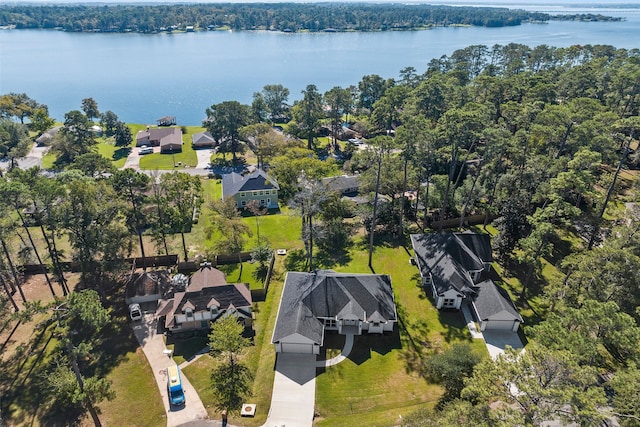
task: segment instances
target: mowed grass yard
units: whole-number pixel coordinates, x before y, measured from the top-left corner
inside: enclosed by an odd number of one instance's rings
[[[458,342],[468,342],[480,354],[487,354],[482,340],[472,340],[460,313],[447,313],[436,310],[422,289],[417,269],[409,263],[410,254],[404,247],[383,244],[375,249],[373,266],[376,273],[389,274],[392,279],[400,321],[394,333],[383,336],[357,336],[354,349],[349,358],[340,364],[318,373],[316,389],[316,410],[319,415],[315,423],[320,426],[390,426],[398,423],[399,418],[425,405],[435,405],[442,394],[442,388],[425,380],[423,376],[423,358],[430,353],[447,347]],[[279,258],[276,267],[276,274],[271,283],[266,301],[254,305],[256,315],[254,345],[245,353],[244,360],[254,374],[253,397],[248,400],[258,404],[256,418],[229,419],[230,423],[257,427],[264,423],[269,410],[274,374],[275,352],[270,342],[277,315],[277,310],[285,276],[284,258]],[[212,418],[219,419],[220,415],[212,396],[209,376],[215,362],[208,354],[183,370],[197,389]],[[367,264],[366,242],[353,244],[349,254],[349,263],[334,267],[339,272],[372,273]],[[326,340],[327,346],[332,354],[339,352],[342,342],[340,337],[328,333]],[[291,221],[291,216],[273,215],[269,223],[276,231]]]
[[[405,415],[424,405],[435,405],[443,392],[440,386],[428,383],[422,376],[422,359],[431,352],[446,348],[457,342],[469,342],[479,354],[487,354],[483,341],[471,338],[461,314],[457,312],[439,312],[432,304],[423,291],[417,269],[409,263],[410,253],[402,246],[383,245],[376,247],[373,258],[373,268],[377,274],[387,274],[391,276],[398,311],[399,323],[394,334],[382,337],[362,335],[356,338],[354,349],[349,358],[338,365],[329,368],[317,377],[316,410],[319,415],[318,426],[387,426],[399,424],[399,415]],[[350,254],[352,259],[349,264],[335,269],[341,272],[369,273],[367,246],[363,243],[355,245]]]

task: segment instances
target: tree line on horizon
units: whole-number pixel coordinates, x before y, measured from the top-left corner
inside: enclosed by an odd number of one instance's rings
[[[375,31],[423,29],[434,26],[463,25],[490,27],[499,27],[519,25],[524,22],[543,22],[551,19],[595,21],[615,21],[621,19],[597,14],[551,15],[539,12],[493,7],[447,6],[419,4],[309,3],[222,3],[218,4],[132,5],[0,5],[0,26],[14,26],[19,29],[51,29],[58,28],[67,31],[137,32],[152,33],[161,31],[184,30],[189,26],[201,30],[224,28],[243,30],[307,31]]]
[[[335,87],[322,93],[311,83],[289,108],[289,91],[282,85],[269,85],[255,94],[251,106],[228,100],[208,107],[203,125],[238,163],[241,151],[251,149],[279,183],[281,201],[297,209],[303,217],[301,234],[308,260],[291,267],[330,268],[351,248],[356,231],[401,243],[409,230],[429,227],[435,220],[456,219],[463,228],[466,215],[486,214],[494,219],[493,249],[501,266],[521,283],[518,306],[539,310],[525,331],[530,341],[524,356],[508,353],[505,360],[468,360],[464,348],[438,354],[454,372],[435,369],[424,376],[443,384],[446,391],[436,409],[426,409],[404,419],[405,426],[471,424],[481,426],[541,425],[552,419],[592,426],[613,415],[625,427],[637,426],[639,385],[640,289],[636,274],[640,267],[640,215],[637,208],[622,212],[623,201],[637,205],[640,125],[640,50],[597,45],[556,48],[543,45],[534,48],[514,43],[503,46],[472,45],[431,61],[423,74],[407,66],[397,80],[369,74],[351,88]],[[80,139],[95,112],[87,101],[83,112],[68,112],[63,135],[71,147],[84,146],[87,151],[59,164],[65,171],[52,180],[33,172],[16,170],[0,181],[6,222],[0,230],[6,237],[24,228],[18,219],[25,206],[41,206],[45,235],[69,234],[74,258],[101,262],[99,272],[108,272],[109,253],[127,251],[143,229],[136,213],[142,197],[155,209],[169,208],[167,218],[178,218],[181,210],[172,204],[183,191],[175,186],[171,198],[146,197],[132,172],[119,171],[106,178],[96,166],[100,156]],[[359,174],[362,192],[373,201],[356,208],[340,198],[328,197],[318,184],[321,178],[346,172]],[[28,100],[19,96],[0,98],[4,124],[29,120]],[[345,123],[367,139],[370,149],[357,150],[336,140]],[[230,210],[218,205],[215,224],[226,222],[242,235],[237,218],[224,218]],[[60,222],[48,223],[45,206],[65,210]],[[162,227],[157,230],[156,249],[163,252]],[[549,262],[558,270],[555,276],[544,275]],[[272,124],[284,122],[284,135],[274,131]],[[62,187],[63,193],[49,193],[51,182]],[[85,238],[98,245],[83,252]],[[322,128],[329,130],[330,139],[319,139]],[[29,246],[27,230],[23,231],[23,246]],[[11,286],[11,268],[4,267]],[[387,201],[376,207],[379,194]],[[23,101],[10,109],[12,100]],[[36,102],[33,111],[44,109]]]

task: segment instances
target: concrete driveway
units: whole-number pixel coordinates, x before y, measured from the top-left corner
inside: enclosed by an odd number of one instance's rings
[[[523,345],[517,333],[516,332],[501,330],[486,330],[482,332],[488,352],[494,361],[500,354],[504,354],[506,347],[510,346],[515,349],[522,349]]]
[[[167,350],[164,342],[163,335],[157,333],[157,321],[154,314],[145,314],[143,319],[132,324],[133,330],[152,369],[161,395],[167,416],[167,427],[173,427],[180,426],[196,420],[203,420],[208,418],[207,412],[198,395],[186,376],[182,373],[183,388],[185,393],[186,404],[182,407],[176,407],[170,404],[168,399],[167,388],[166,368],[175,362],[163,352]]]
[[[194,150],[197,156],[198,161],[196,167],[196,168],[201,169],[206,169],[209,164],[211,160],[211,156],[213,155],[213,149],[206,148],[202,148],[200,149]]]
[[[277,356],[271,406],[267,420],[263,427],[311,427],[313,423],[315,399],[316,367],[316,356],[309,354],[280,353]]]
[[[142,147],[133,147],[130,152],[129,156],[128,156],[122,169],[132,168],[133,169],[139,169],[140,157],[139,152]],[[152,147],[154,150],[154,152],[159,152],[159,147]]]

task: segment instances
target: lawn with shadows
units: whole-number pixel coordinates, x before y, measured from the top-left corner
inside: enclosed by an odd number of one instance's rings
[[[320,417],[318,426],[385,426],[397,424],[400,420],[399,416],[408,414],[420,406],[436,405],[443,392],[442,388],[425,380],[423,374],[422,359],[432,352],[446,348],[457,342],[466,342],[482,354],[487,353],[482,340],[473,340],[466,327],[463,316],[457,312],[441,312],[435,308],[422,287],[417,268],[409,263],[410,251],[403,246],[396,246],[383,242],[374,250],[372,266],[376,274],[387,274],[391,276],[398,312],[399,322],[392,334],[379,335],[364,335],[356,337],[353,351],[346,360],[339,364],[321,371],[317,379],[316,398],[316,407]],[[368,254],[365,242],[356,241],[350,253],[352,260],[348,265],[335,266],[335,270],[340,272],[371,273],[368,263]]]
[[[36,315],[31,321],[25,321],[15,328],[13,324],[4,333],[3,351],[0,369],[0,390],[3,419],[10,425],[48,425],[55,426],[82,425],[89,416],[79,407],[61,407],[53,405],[54,397],[45,380],[54,358],[59,354],[59,339],[52,311]],[[111,321],[101,332],[102,339],[95,343],[89,358],[79,360],[80,369],[85,377],[96,376],[106,378],[112,382],[111,388],[115,393],[115,400],[102,402],[98,407],[101,419],[105,425],[157,426],[166,425],[163,406],[157,386],[148,364],[135,339],[129,321],[126,306],[120,297],[106,303],[111,309]],[[29,285],[25,289],[26,293],[32,294]],[[41,289],[48,291],[44,285],[39,285]],[[131,419],[131,414],[137,415]]]
[[[179,365],[186,361],[192,360],[195,356],[203,351],[208,345],[208,338],[205,331],[199,336],[183,339],[178,335],[168,336],[166,340],[166,347],[173,351],[173,360]]]
[[[158,149],[152,154],[141,156],[140,161],[140,168],[148,170],[179,170],[186,167],[195,167],[198,162],[196,153],[192,145],[192,135],[199,132],[203,132],[204,128],[196,126],[184,126],[180,128],[187,131],[182,133],[182,151],[174,153],[160,153]]]

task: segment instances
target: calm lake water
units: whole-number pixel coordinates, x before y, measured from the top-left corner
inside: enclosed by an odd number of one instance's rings
[[[529,24],[505,28],[439,28],[425,31],[370,33],[287,34],[272,32],[205,32],[178,34],[92,34],[29,30],[0,30],[0,93],[23,92],[49,107],[50,114],[60,121],[69,110],[79,109],[83,98],[92,97],[97,101],[101,111],[112,110],[124,121],[135,123],[154,123],[157,118],[166,115],[176,116],[179,124],[198,125],[205,116],[205,108],[228,99],[250,104],[253,94],[267,84],[278,83],[291,89],[290,102],[300,98],[300,92],[309,84],[315,84],[322,93],[335,86],[357,85],[363,75],[372,74],[396,78],[403,67],[412,66],[421,74],[430,60],[471,44],[493,45],[514,42],[535,46],[541,44],[562,47],[577,44],[607,44],[622,48],[640,48],[640,9],[566,9],[547,5],[534,9],[556,13],[590,12],[625,17],[624,22],[596,23],[551,21],[547,24]]]

